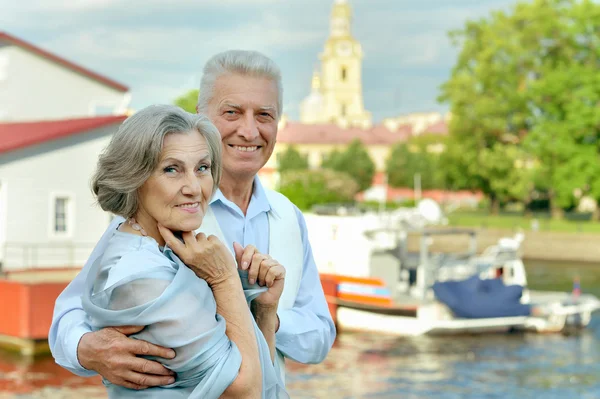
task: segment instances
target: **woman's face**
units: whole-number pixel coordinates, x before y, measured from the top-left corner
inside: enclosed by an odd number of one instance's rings
[[[158,166],[139,190],[139,207],[136,217],[142,228],[146,225],[153,230],[150,223],[158,223],[173,231],[192,231],[198,228],[201,224],[211,197],[213,188],[213,179],[211,173],[211,159],[208,145],[204,137],[199,133],[194,131],[186,134],[175,133],[166,135]]]

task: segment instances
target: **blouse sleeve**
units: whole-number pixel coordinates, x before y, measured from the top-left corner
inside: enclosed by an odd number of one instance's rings
[[[205,281],[200,279],[187,267],[178,265],[159,253],[155,254],[147,251],[135,251],[125,255],[108,270],[103,270],[97,275],[102,277],[91,287],[89,298],[83,298],[84,307],[90,318],[92,326],[97,329],[109,326],[128,325],[141,325],[147,327],[133,337],[176,350],[175,359],[155,359],[177,373],[176,382],[165,388],[195,387],[189,398],[218,398],[237,376],[241,363],[241,354],[236,346],[225,334],[226,322],[216,311],[216,304],[212,292]]]

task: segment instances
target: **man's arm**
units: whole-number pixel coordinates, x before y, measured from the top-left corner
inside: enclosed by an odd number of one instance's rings
[[[79,362],[77,355],[77,348],[83,335],[92,331],[86,320],[86,316],[83,310],[81,300],[86,279],[92,264],[100,257],[105,250],[111,237],[118,224],[122,222],[122,218],[115,218],[101,238],[91,254],[83,268],[59,296],[56,300],[52,323],[49,333],[49,346],[56,363],[74,373],[81,376],[94,376],[96,372],[83,368]]]
[[[296,208],[296,213],[301,233],[304,251],[303,268],[302,278],[294,305],[291,309],[278,312],[279,320],[279,328],[276,334],[276,348],[287,357],[301,363],[319,363],[323,361],[332,347],[336,334],[336,330],[327,305],[321,284],[318,271],[312,254],[312,250],[308,238],[308,234],[305,220],[300,210]]]

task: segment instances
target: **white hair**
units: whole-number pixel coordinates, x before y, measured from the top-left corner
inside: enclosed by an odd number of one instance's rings
[[[203,113],[207,113],[208,105],[214,93],[215,84],[218,78],[227,74],[238,74],[244,76],[263,77],[271,80],[276,84],[278,93],[277,110],[277,119],[281,118],[282,113],[283,89],[281,77],[281,71],[274,61],[261,53],[254,51],[234,50],[230,50],[218,54],[209,59],[205,65],[203,71],[203,75],[201,80],[198,101],[198,110]]]

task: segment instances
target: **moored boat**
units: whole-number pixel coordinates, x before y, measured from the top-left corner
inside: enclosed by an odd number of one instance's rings
[[[348,267],[330,262],[321,275],[322,281],[327,281],[326,296],[339,329],[372,331],[397,335],[469,334],[513,331],[517,330],[542,333],[559,332],[587,327],[595,311],[600,309],[600,301],[593,295],[581,293],[576,280],[572,292],[535,291],[528,288],[526,270],[518,251],[524,239],[524,234],[503,238],[478,255],[476,248],[476,231],[471,229],[421,228],[414,231],[385,228],[364,228],[359,235],[389,243],[391,233],[396,243],[392,246],[355,240],[345,248],[351,253],[343,258],[346,265],[352,257],[363,265]],[[462,254],[436,254],[429,251],[433,240],[448,235],[464,235],[468,237],[469,250]],[[409,233],[420,236],[419,253],[411,253],[407,251],[406,238]],[[321,242],[322,247],[341,250],[344,244],[329,244]],[[347,229],[350,222],[345,220],[340,224]],[[331,253],[328,259],[337,259]],[[340,228],[335,227],[338,237]],[[387,233],[389,237],[381,239]]]

